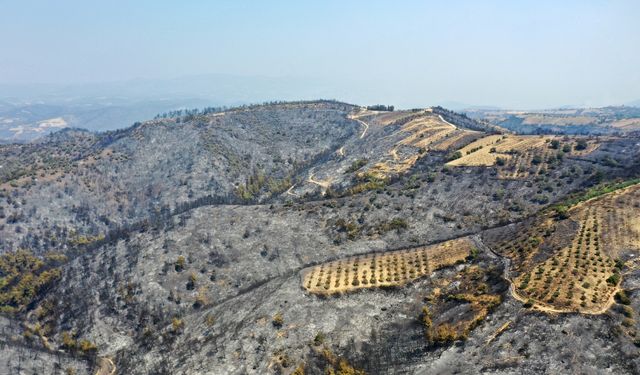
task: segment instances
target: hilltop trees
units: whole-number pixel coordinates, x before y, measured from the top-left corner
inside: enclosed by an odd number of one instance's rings
[[[387,111],[391,112],[394,111],[394,106],[392,105],[387,105],[389,106],[378,104],[376,105],[372,105],[365,107],[369,110],[380,111]]]

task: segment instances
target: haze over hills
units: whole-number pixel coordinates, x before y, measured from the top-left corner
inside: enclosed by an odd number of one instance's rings
[[[22,142],[32,140],[64,127],[76,127],[91,130],[113,130],[127,127],[136,122],[152,118],[158,114],[179,109],[215,106],[233,106],[266,101],[275,98],[284,99],[296,99],[306,97],[304,87],[312,87],[307,92],[310,97],[325,97],[317,82],[299,79],[283,79],[221,75],[206,75],[185,77],[171,80],[140,80],[106,83],[60,85],[62,84],[0,85],[0,140]]]
[[[633,132],[624,136],[524,135],[438,107],[398,111],[386,106],[361,107],[332,100],[270,104],[195,112],[177,112],[121,130],[98,133],[67,129],[52,134],[34,143],[0,146],[0,245],[5,249],[0,259],[0,300],[3,346],[0,367],[3,372],[95,374],[304,373],[469,373],[538,373],[553,368],[559,371],[637,373],[639,366],[635,335],[640,301],[634,287],[638,282],[637,254],[640,232],[637,223],[640,140]],[[612,213],[612,204],[627,208]]]
[[[158,114],[179,109],[211,107],[230,107],[279,100],[296,100],[320,98],[341,98],[350,102],[373,103],[387,100],[389,95],[380,95],[381,91],[365,89],[372,85],[358,78],[339,81],[335,79],[303,77],[275,77],[212,74],[188,76],[172,79],[142,79],[112,82],[75,84],[0,84],[0,143],[30,141],[65,127],[99,131],[120,129],[153,117]],[[444,100],[434,104],[471,114],[482,113],[497,113],[504,110],[496,106],[467,104],[461,102]],[[415,100],[400,100],[400,104],[407,108],[419,102]]]

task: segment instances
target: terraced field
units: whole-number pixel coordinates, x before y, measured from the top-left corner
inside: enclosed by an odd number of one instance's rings
[[[479,139],[459,149],[457,153],[457,158],[446,164],[455,167],[487,167],[494,166],[498,167],[498,177],[504,179],[522,179],[541,173],[547,164],[552,163],[563,157],[566,152],[575,157],[584,157],[597,149],[599,143],[584,139],[585,147],[579,150],[575,149],[575,139],[568,139],[564,137],[553,136],[515,135],[491,135]],[[555,147],[551,147],[553,141],[557,143]]]
[[[331,294],[348,292],[366,288],[400,286],[407,284],[419,278],[427,276],[437,269],[463,261],[472,251],[475,245],[467,238],[462,238],[435,245],[381,253],[377,253],[351,257],[318,265],[302,272],[302,286],[308,291],[315,294]]]
[[[518,155],[523,155],[534,150],[540,150],[544,148],[551,137],[503,135],[491,135],[482,138],[460,149],[461,157],[451,161],[447,165],[454,166],[494,166],[499,158],[506,160],[512,159]]]
[[[418,159],[430,151],[447,151],[465,144],[480,136],[481,132],[459,129],[445,121],[440,117],[428,111],[413,113],[409,112],[413,119],[400,126],[402,127],[390,136],[400,140],[386,153],[390,156],[374,164],[368,171],[379,178],[385,178],[393,174],[399,174],[405,172],[415,164]],[[405,119],[409,116],[405,113],[404,115],[397,114],[393,117],[396,121]],[[388,124],[389,119],[376,118],[377,123]]]

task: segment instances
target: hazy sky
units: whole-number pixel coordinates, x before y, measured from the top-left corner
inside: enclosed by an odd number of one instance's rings
[[[0,0],[0,83],[75,83],[167,78],[210,73],[278,77],[306,77],[323,80],[335,86],[340,99],[348,100],[365,97],[406,106],[424,106],[439,102],[456,101],[470,104],[528,108],[568,105],[599,105],[618,104],[640,99],[640,1],[479,1],[182,1]]]

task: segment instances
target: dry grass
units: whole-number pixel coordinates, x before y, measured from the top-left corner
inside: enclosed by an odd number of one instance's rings
[[[561,145],[567,144],[571,146],[570,156],[579,157],[585,156],[597,149],[599,143],[594,140],[588,140],[586,150],[574,150],[575,141],[567,141],[555,136],[543,136],[491,135],[477,140],[458,150],[462,156],[447,163],[448,166],[475,167],[499,166],[499,177],[505,179],[519,179],[540,173],[549,157],[554,159],[561,149],[552,149],[549,144],[553,140],[559,140]],[[502,159],[502,164],[498,164],[498,158]]]
[[[432,144],[441,140],[456,130],[456,128],[442,121],[438,116],[430,115],[426,115],[402,125],[400,132],[409,134],[399,142],[400,144],[423,148],[427,148]]]
[[[386,126],[390,124],[416,114],[416,113],[409,111],[395,111],[393,112],[373,112],[379,114],[375,119],[377,123],[381,125]],[[374,111],[369,111],[372,112]]]
[[[475,138],[480,136],[481,132],[468,130],[464,130],[458,129],[453,132],[449,133],[440,141],[436,144],[429,148],[436,151],[448,151],[454,148],[459,144],[467,144],[472,142],[471,139]]]
[[[304,270],[302,276],[302,285],[308,291],[315,294],[330,294],[347,292],[365,288],[401,286],[430,274],[435,270],[464,260],[470,253],[473,244],[467,237],[429,246],[389,252],[363,255],[326,263]]]
[[[516,155],[526,155],[535,151],[547,149],[547,142],[555,137],[549,136],[527,136],[505,135],[491,135],[477,140],[459,150],[462,154],[461,158],[452,161],[446,164],[453,166],[495,166],[498,156],[508,161]]]
[[[640,249],[640,185],[634,185],[607,195],[584,204],[590,206],[595,210],[602,225],[602,241],[606,248],[608,254],[615,258],[619,256],[622,249]]]
[[[395,175],[403,173],[410,169],[417,161],[421,155],[417,154],[404,158],[399,158],[396,153],[394,160],[391,160],[377,163],[368,170],[368,172],[377,178],[384,179],[391,175]]]
[[[598,121],[598,117],[586,116],[559,116],[540,114],[531,114],[524,116],[523,125],[531,125],[544,124],[561,126],[574,125],[587,125],[595,123]]]
[[[615,121],[610,125],[616,128],[624,130],[631,131],[640,129],[640,119],[638,118],[631,118],[629,119],[623,119]]]

